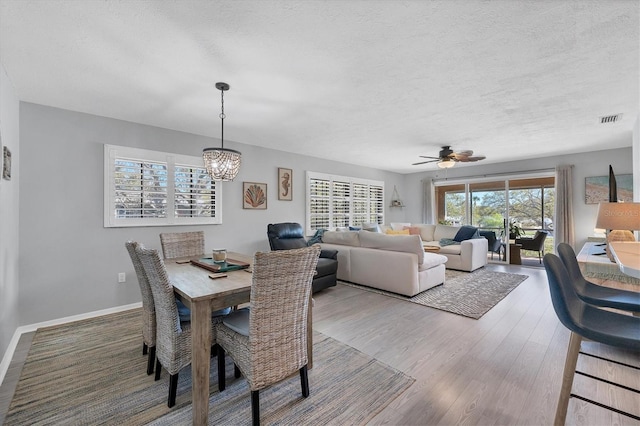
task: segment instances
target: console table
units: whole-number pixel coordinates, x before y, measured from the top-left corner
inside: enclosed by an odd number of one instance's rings
[[[587,241],[577,256],[578,263],[584,276],[588,278],[595,278],[599,280],[612,281],[631,284],[640,285],[640,279],[624,274],[617,263],[613,262],[609,259],[605,251],[605,247],[604,243],[600,243],[593,241]],[[637,287],[634,289],[637,291]]]

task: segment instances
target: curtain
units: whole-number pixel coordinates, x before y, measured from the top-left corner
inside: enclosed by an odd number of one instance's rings
[[[555,218],[554,222],[555,238],[556,247],[559,243],[566,243],[573,247],[575,244],[574,221],[573,216],[573,182],[572,173],[573,165],[560,165],[556,167],[555,186]]]
[[[427,224],[436,224],[435,220],[433,216],[432,199],[432,179],[428,178],[423,180],[423,206],[422,223]]]

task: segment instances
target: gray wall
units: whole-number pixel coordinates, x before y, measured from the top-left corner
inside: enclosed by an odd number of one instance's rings
[[[588,237],[594,234],[598,205],[585,203],[585,177],[594,176],[608,175],[608,166],[612,165],[616,175],[633,173],[632,147],[625,148],[599,151],[565,156],[558,156],[496,164],[476,165],[469,167],[460,167],[456,166],[447,170],[446,175],[444,170],[406,175],[404,187],[408,194],[419,194],[422,190],[422,180],[427,178],[438,179],[446,177],[450,179],[456,179],[468,176],[490,175],[500,173],[521,173],[532,170],[554,168],[558,165],[567,164],[573,164],[573,200],[576,241],[576,248],[580,249]],[[413,222],[420,222],[422,215],[422,204],[415,202],[408,205],[406,211],[406,220]],[[631,133],[629,133],[629,144],[631,145]],[[602,146],[606,146],[605,140]]]
[[[18,325],[18,294],[19,290],[18,271],[18,257],[19,239],[18,235],[19,213],[19,180],[20,173],[19,160],[20,156],[19,129],[19,103],[12,85],[1,62],[0,64],[0,132],[1,144],[8,147],[12,153],[12,180],[10,181],[0,179],[0,354],[4,354]],[[2,368],[0,368],[0,377],[2,374]]]
[[[244,156],[241,170],[235,181],[223,183],[223,225],[125,228],[103,228],[103,144],[121,145],[189,155],[200,155],[203,147],[219,146],[219,140],[206,137],[28,103],[20,103],[20,120],[22,169],[20,215],[20,281],[19,308],[21,325],[39,322],[137,302],[140,296],[132,265],[123,244],[130,238],[153,248],[160,248],[159,232],[179,232],[200,229],[205,231],[207,249],[225,246],[228,250],[250,253],[269,250],[266,234],[267,223],[289,221],[305,223],[305,170],[385,181],[386,205],[390,200],[394,184],[401,192],[404,176],[397,174],[225,141],[225,147],[239,149]],[[242,181],[264,182],[268,184],[268,210],[242,210]],[[277,167],[292,168],[294,173],[293,201],[278,201],[276,190]],[[387,221],[403,221],[403,209],[387,209]],[[127,283],[117,283],[117,272],[127,272]]]

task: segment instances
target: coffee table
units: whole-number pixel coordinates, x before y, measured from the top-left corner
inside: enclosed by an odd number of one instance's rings
[[[424,252],[427,253],[437,253],[440,251],[440,247],[436,246],[429,246],[425,245],[424,248]]]

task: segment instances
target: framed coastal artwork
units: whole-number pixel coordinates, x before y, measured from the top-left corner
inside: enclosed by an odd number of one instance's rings
[[[284,168],[278,168],[278,200],[292,201],[292,196],[293,174],[292,169]]]
[[[243,182],[243,209],[266,210],[267,208],[267,183]]]
[[[603,202],[608,202],[609,198],[609,176],[585,177],[585,204],[597,204]],[[615,178],[617,185],[617,197],[618,201],[629,202],[633,201],[633,174],[623,174],[621,175],[616,175]]]

